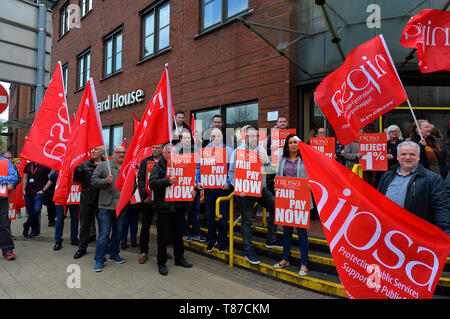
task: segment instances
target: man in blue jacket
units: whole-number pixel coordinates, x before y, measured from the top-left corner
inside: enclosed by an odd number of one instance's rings
[[[383,174],[378,185],[378,190],[384,194],[390,199],[407,210],[427,221],[439,227],[450,236],[450,205],[444,182],[441,176],[425,168],[419,163],[420,157],[420,149],[419,145],[411,141],[407,141],[398,145],[397,150],[397,157],[399,165],[394,166],[392,170]]]
[[[16,171],[12,163],[4,157],[0,156],[0,160],[3,160],[7,162],[8,172],[6,176],[0,176],[0,186],[6,190],[6,196],[0,196],[0,248],[2,249],[3,255],[7,260],[14,260],[16,256],[13,252],[14,246],[10,225],[9,216],[9,205],[7,193],[8,193],[8,185],[14,185],[18,178]]]

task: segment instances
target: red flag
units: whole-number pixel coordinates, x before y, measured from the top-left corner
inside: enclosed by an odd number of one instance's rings
[[[195,119],[194,114],[192,114],[191,119],[191,129],[193,136],[194,141],[193,141],[195,146],[197,146],[197,135],[195,131]]]
[[[121,190],[121,195],[116,210],[117,217],[129,201],[132,194],[134,183],[135,170],[137,163],[139,154],[142,149],[153,145],[166,143],[172,139],[172,128],[173,124],[172,120],[174,111],[172,106],[170,86],[167,64],[164,72],[156,90],[147,107],[137,129],[137,133],[134,135],[123,163],[117,180],[115,184],[116,189]]]
[[[406,298],[416,299],[431,298],[438,282],[450,249],[450,238],[440,229],[397,205],[356,175],[337,162],[302,142],[298,142],[325,234],[342,284],[349,298],[389,298],[393,299]]]
[[[326,77],[317,88],[315,95],[317,103],[333,127],[339,141],[343,146],[357,140],[359,130],[380,116],[407,100],[407,96],[383,37],[380,35],[354,49],[347,57],[343,65]]]
[[[405,47],[416,48],[418,53],[418,61],[419,68],[422,73],[428,73],[443,70],[450,71],[450,12],[433,9],[423,9],[418,15],[411,17],[404,29],[401,37],[400,44]]]
[[[29,160],[57,170],[60,169],[66,150],[66,145],[70,135],[69,117],[66,98],[64,91],[62,71],[61,63],[59,61],[52,78],[35,118],[28,137],[25,141],[21,154],[18,157]]]
[[[134,112],[133,111],[134,126],[134,130],[133,134],[134,133],[133,135],[135,135],[137,131],[137,129],[139,125],[139,121]]]
[[[24,173],[24,169],[28,161],[24,159],[21,159],[20,163],[17,165],[17,169],[21,177],[21,181],[16,187],[16,196],[14,206],[16,210],[26,206],[25,200],[23,194],[23,189],[22,184],[23,186]]]
[[[73,173],[76,167],[86,160],[90,158],[90,150],[95,147],[104,145],[102,133],[102,127],[97,107],[97,100],[94,85],[91,77],[88,82],[84,91],[77,113],[75,117],[74,124],[67,147],[67,151],[63,161],[63,165],[60,171],[53,198],[55,203],[63,205],[66,204],[73,178]]]

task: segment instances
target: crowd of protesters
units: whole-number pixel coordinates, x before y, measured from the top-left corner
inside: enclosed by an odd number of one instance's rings
[[[23,226],[23,236],[28,239],[40,235],[40,214],[43,204],[47,205],[49,217],[49,226],[55,226],[53,250],[57,251],[62,248],[65,210],[70,212],[70,243],[78,248],[72,258],[77,259],[87,254],[88,244],[96,239],[94,272],[103,271],[106,255],[113,261],[120,264],[126,261],[120,257],[120,249],[128,249],[128,231],[132,247],[137,247],[138,213],[142,213],[139,243],[138,264],[145,264],[149,257],[150,228],[156,217],[157,241],[157,263],[159,273],[164,276],[168,274],[166,263],[168,258],[167,247],[172,243],[175,265],[185,267],[193,267],[184,257],[183,239],[189,241],[207,242],[206,251],[210,253],[216,249],[221,255],[227,251],[228,204],[224,202],[220,206],[221,219],[216,220],[215,205],[217,198],[232,194],[235,180],[236,149],[256,151],[265,171],[262,180],[262,197],[238,195],[236,199],[241,217],[241,231],[246,260],[253,265],[261,263],[253,245],[251,229],[255,204],[259,203],[268,210],[266,247],[283,249],[281,261],[275,264],[273,268],[283,268],[289,265],[293,227],[284,226],[282,239],[277,236],[278,227],[274,222],[275,206],[274,181],[277,176],[308,178],[298,146],[298,137],[293,134],[287,135],[277,163],[272,163],[271,134],[261,144],[258,128],[248,125],[232,134],[226,130],[220,115],[214,115],[210,128],[206,129],[201,141],[185,122],[184,113],[180,111],[175,114],[173,140],[165,145],[154,145],[150,156],[143,159],[140,164],[135,187],[141,196],[141,204],[128,204],[117,217],[115,210],[121,193],[114,187],[126,153],[124,146],[115,146],[112,158],[106,162],[103,146],[92,149],[91,158],[75,169],[74,180],[81,183],[80,205],[56,206],[53,214],[51,197],[58,177],[58,173],[32,161],[25,166],[22,185],[26,206],[27,219]],[[441,136],[427,120],[419,120],[419,129],[414,124],[406,142],[403,138],[402,132],[396,124],[386,128],[389,171],[379,173],[368,181],[373,184],[375,180],[379,191],[399,205],[440,228],[450,235],[450,181],[445,146]],[[175,183],[175,177],[167,177],[168,157],[174,154],[199,153],[200,147],[225,149],[227,162],[227,179],[224,185],[216,189],[203,189],[199,176],[200,163],[197,169],[196,187],[192,193],[194,200],[190,202],[169,202],[164,200],[166,188]],[[0,247],[8,260],[15,259],[13,238],[8,217],[8,197],[0,197]],[[351,169],[361,158],[357,141],[342,147],[336,139],[335,160]],[[308,275],[308,234],[305,228],[297,228],[301,255],[299,276]],[[12,163],[8,162],[8,176],[0,176],[0,184],[5,184],[12,190],[20,181],[20,175]],[[206,237],[200,232],[201,196],[203,191],[204,211],[208,232]],[[288,129],[288,118],[280,115],[274,129]],[[311,137],[326,137],[326,128],[318,127],[311,132]],[[315,202],[311,195],[311,220],[317,214]],[[147,162],[156,162],[148,175]],[[11,159],[11,154],[6,151],[0,159]],[[152,197],[148,192],[148,188],[152,190]]]

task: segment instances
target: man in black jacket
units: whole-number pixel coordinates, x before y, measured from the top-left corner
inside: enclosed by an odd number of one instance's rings
[[[393,201],[419,217],[439,227],[450,236],[450,205],[444,182],[441,176],[425,168],[419,163],[420,157],[420,150],[419,145],[411,141],[407,141],[398,145],[397,151],[397,157],[399,165],[394,166],[392,170],[383,174],[377,189]]]
[[[138,260],[139,264],[143,264],[147,261],[148,257],[149,249],[149,233],[153,218],[154,212],[152,205],[152,199],[149,195],[146,188],[147,176],[147,162],[153,162],[158,161],[162,156],[162,151],[163,145],[152,145],[152,155],[142,160],[139,167],[138,176],[138,182],[139,192],[141,197],[142,203],[142,210],[143,214],[142,219],[142,225],[140,235],[140,255]]]
[[[177,181],[175,177],[167,178],[167,160],[170,153],[175,154],[174,147],[170,144],[166,144],[164,148],[164,155],[152,169],[150,174],[149,185],[153,192],[154,198],[153,208],[157,211],[157,245],[158,249],[157,258],[157,262],[160,275],[167,275],[167,269],[166,265],[167,257],[167,243],[169,231],[171,231],[173,236],[173,247],[174,251],[175,265],[188,268],[193,266],[184,259],[183,233],[184,221],[184,213],[189,203],[187,202],[173,202],[165,201],[165,194],[166,188],[172,185]],[[194,190],[192,195],[195,196]]]
[[[98,218],[98,207],[99,189],[92,186],[91,183],[91,177],[97,165],[104,160],[102,156],[105,148],[102,145],[91,150],[91,159],[87,160],[75,169],[74,176],[74,180],[81,182],[80,211],[80,239],[79,248],[75,254],[74,259],[81,258],[86,252],[89,241],[89,233],[92,222],[94,222],[96,217]]]

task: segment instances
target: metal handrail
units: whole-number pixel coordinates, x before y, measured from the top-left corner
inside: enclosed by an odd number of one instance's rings
[[[356,174],[361,178],[363,178],[363,169],[361,164],[354,164],[353,169],[352,167],[352,172]]]
[[[217,198],[216,203],[216,210],[215,208],[216,217],[219,219],[223,217],[220,213],[220,203],[223,201],[229,201],[229,266],[233,268],[233,263],[234,249],[233,245],[234,241],[234,227],[238,221],[234,221],[234,205],[233,207],[234,199],[234,192],[233,192],[227,196],[225,196]]]

